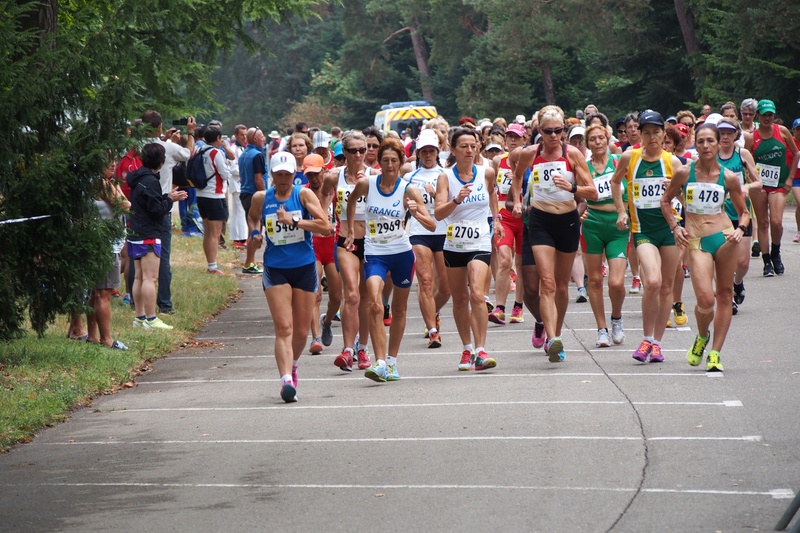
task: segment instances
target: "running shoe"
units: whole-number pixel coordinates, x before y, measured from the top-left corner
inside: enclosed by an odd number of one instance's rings
[[[386,381],[397,381],[401,379],[397,369],[397,365],[387,365]]]
[[[688,265],[687,264],[683,264],[682,266],[683,274],[684,278],[690,278],[690,269]]]
[[[684,310],[684,305],[681,301],[673,303],[673,307],[675,324],[677,326],[681,326],[686,324],[688,320],[688,316],[686,314]]]
[[[775,273],[771,262],[766,262],[764,263],[763,272],[763,276],[766,277],[773,277]]]
[[[617,345],[622,344],[625,338],[625,335],[623,327],[623,319],[621,318],[619,319],[611,319],[612,329],[611,336],[613,343]]]
[[[147,329],[149,328],[145,328],[144,321],[146,320],[134,317],[133,321],[132,322],[132,327],[135,328]]]
[[[132,300],[131,297],[132,296],[128,293],[126,293],[122,299],[122,303],[125,304],[130,305]]]
[[[596,345],[596,347],[609,347],[611,344],[611,340],[609,336],[608,328],[604,328],[598,330]]]
[[[144,329],[153,329],[166,330],[170,330],[174,329],[173,326],[165,324],[160,318],[157,317],[153,320],[149,320],[147,319],[143,321],[144,325]]]
[[[735,300],[733,301],[732,302],[732,316],[734,316],[738,314],[738,306]]]
[[[771,255],[771,259],[774,271],[776,275],[783,275],[785,271],[784,265],[782,261],[780,253],[774,253]]]
[[[335,321],[340,322],[341,320],[341,308],[334,316],[331,321]]]
[[[708,355],[707,362],[707,372],[723,372],[723,367],[720,361],[720,353],[715,350],[711,350]]]
[[[250,263],[249,265],[242,268],[242,273],[247,274],[262,274],[263,272],[263,268],[259,266],[254,263]]]
[[[664,357],[661,351],[661,346],[653,343],[650,353],[650,360],[649,358],[650,363],[659,363],[664,362]]]
[[[523,313],[524,313],[522,306],[514,306],[512,312],[510,319],[510,323],[523,323],[524,321]]]
[[[430,349],[440,348],[442,344],[441,342],[441,338],[437,331],[433,333],[429,334],[429,338],[428,347]]]
[[[560,337],[556,337],[548,341],[547,346],[547,351],[549,358],[549,362],[554,363],[562,362],[565,358],[565,353],[563,349],[563,343]]]
[[[435,321],[436,319],[436,328],[438,332],[441,332],[441,322],[440,313],[438,312],[437,311]]]
[[[742,304],[745,298],[746,292],[743,280],[742,283],[738,284],[734,283],[734,302],[738,305]]]
[[[646,362],[648,358],[651,353],[653,345],[650,341],[646,340],[642,340],[637,350],[633,352],[632,357],[634,359],[641,362]]]
[[[312,341],[309,349],[309,353],[313,355],[317,355],[321,353],[323,348],[322,344],[319,337],[312,339]]]
[[[588,295],[587,291],[585,287],[578,287],[577,290],[577,294],[576,303],[584,303],[588,301]]]
[[[334,365],[338,367],[344,371],[351,372],[353,364],[353,356],[351,350],[345,349],[336,357],[334,361]]]
[[[328,292],[328,284],[327,277],[325,276],[323,276],[320,282],[322,289],[323,292]]]
[[[488,355],[485,351],[481,350],[475,355],[474,360],[474,369],[477,371],[489,369],[496,367],[496,361],[488,356]]]
[[[392,316],[390,310],[390,305],[384,305],[384,311],[383,322],[385,326],[390,326],[392,322]]]
[[[461,358],[458,368],[459,371],[468,371],[474,368],[472,357],[473,353],[469,350],[463,350]]]
[[[640,277],[634,277],[632,283],[631,287],[629,291],[630,294],[639,294],[641,291],[641,281]]]
[[[386,382],[388,373],[387,365],[379,365],[377,362],[373,365],[368,367],[364,375],[369,379],[378,382]]]
[[[206,270],[208,274],[217,275],[225,275],[224,272],[217,268],[217,269]]]
[[[603,277],[607,277],[608,272],[607,268],[607,264],[604,262],[601,264],[602,268],[602,275]]]
[[[506,325],[505,318],[505,312],[498,307],[496,307],[488,314],[488,320],[493,323],[501,325]]]
[[[798,231],[793,238],[792,242],[793,241],[795,243],[800,243],[800,231]]]
[[[486,306],[487,308],[487,312],[490,313],[493,311],[494,307],[494,305],[487,297],[485,301]]]
[[[324,346],[329,346],[333,343],[332,322],[326,325],[325,322],[326,315],[322,315],[320,318],[321,336],[321,341]]]
[[[698,366],[702,361],[705,349],[710,337],[710,335],[704,338],[699,335],[697,335],[692,347],[687,354],[687,362],[692,366]]]
[[[296,393],[296,389],[291,382],[285,382],[282,386],[280,393],[281,398],[287,403],[292,403],[297,401]]]
[[[531,341],[534,348],[540,348],[544,346],[545,342],[545,328],[543,322],[538,322],[538,320],[535,324],[534,331]]]
[[[298,378],[298,367],[293,365],[291,375],[292,379],[292,383],[296,390],[298,383],[299,379]]]
[[[366,349],[364,348],[357,351],[357,359],[358,369],[363,370],[369,368],[371,363],[370,358]]]
[[[754,241],[751,248],[751,257],[759,257],[761,254],[761,249],[758,241]]]

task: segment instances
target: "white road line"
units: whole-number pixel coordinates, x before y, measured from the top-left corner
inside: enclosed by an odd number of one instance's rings
[[[222,483],[162,483],[132,482],[73,483],[64,482],[60,483],[46,483],[25,485],[19,484],[4,484],[0,486],[7,487],[107,487],[156,488],[198,488],[221,489],[286,489],[331,490],[335,489],[374,490],[450,490],[454,491],[467,490],[490,491],[556,491],[589,492],[632,493],[636,491],[636,487],[578,487],[556,486],[506,485],[474,485],[442,484],[438,485],[408,484],[383,485],[329,484],[294,484]],[[792,489],[775,489],[767,491],[740,491],[709,489],[678,489],[644,488],[640,491],[647,493],[676,494],[696,494],[722,496],[766,496],[775,499],[791,499],[793,495]]]
[[[272,444],[332,444],[420,442],[485,441],[626,441],[638,442],[642,440],[642,436],[474,436],[470,437],[409,437],[387,438],[354,438],[310,439],[242,439],[202,440],[147,440],[125,441],[116,440],[57,442],[41,443],[42,446],[76,446],[83,445],[102,446],[125,445],[133,446],[146,445],[231,445]],[[760,442],[764,439],[760,436],[724,437],[687,437],[673,436],[648,438],[649,441],[719,441],[742,442]]]
[[[108,413],[119,412],[129,413],[176,412],[219,412],[242,411],[303,410],[371,409],[429,408],[504,406],[547,405],[627,405],[628,401],[574,400],[535,400],[531,401],[491,401],[431,403],[383,404],[353,404],[325,405],[259,406],[217,407],[169,407],[147,408],[122,408],[99,411]],[[633,402],[634,405],[688,406],[729,407],[723,402]]]

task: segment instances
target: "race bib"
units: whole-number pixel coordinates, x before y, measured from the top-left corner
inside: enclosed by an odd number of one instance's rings
[[[279,246],[303,242],[305,236],[304,231],[298,227],[293,229],[291,224],[285,224],[278,222],[276,214],[272,214],[265,217],[265,224],[267,236],[275,246]],[[290,211],[290,215],[302,216],[300,211]]]
[[[691,213],[696,214],[720,214],[725,197],[725,192],[723,187],[716,183],[691,183],[686,185],[686,210]]]
[[[507,169],[499,169],[497,177],[497,189],[499,194],[507,196],[509,194],[512,184],[511,172]]]
[[[429,193],[426,189],[424,185],[420,185],[417,187],[422,197],[425,206],[429,213],[429,214],[433,215],[435,207],[435,193]]]
[[[764,187],[777,187],[780,179],[780,167],[778,166],[759,163],[756,167],[760,180]]]
[[[668,181],[666,178],[638,178],[633,181],[633,192],[634,204],[637,209],[651,209],[660,208],[660,200],[666,190]]]
[[[387,218],[376,221],[370,220],[368,226],[370,240],[372,244],[388,244],[394,242],[403,238],[405,231],[402,225],[402,219],[394,219]]]
[[[745,181],[744,174],[743,172],[734,172],[734,173],[737,177],[741,186],[743,186],[745,185]]]
[[[446,238],[450,244],[449,248],[460,251],[474,251],[479,250],[479,245],[481,237],[480,222],[469,220],[461,220],[448,225],[447,229]]]
[[[347,186],[337,188],[337,215],[341,220],[344,212],[346,216],[347,203],[352,192],[355,186],[354,184],[348,184]],[[358,201],[356,205],[355,214],[358,217],[363,217],[366,213],[366,198],[362,196]]]
[[[565,175],[567,171],[566,166],[566,162],[562,161],[554,161],[536,164],[533,169],[532,176],[535,190],[547,193],[557,192],[559,190],[553,181],[553,177],[557,174]]]
[[[598,201],[612,198],[612,190],[611,188],[612,184],[611,180],[613,176],[613,172],[605,174],[592,179],[598,192]]]

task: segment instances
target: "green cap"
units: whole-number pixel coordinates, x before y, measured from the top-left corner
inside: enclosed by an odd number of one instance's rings
[[[759,114],[772,113],[776,113],[776,108],[774,102],[766,99],[763,99],[758,102],[757,107],[757,113]]]

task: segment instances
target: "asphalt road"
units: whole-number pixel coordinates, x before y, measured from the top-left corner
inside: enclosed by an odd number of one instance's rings
[[[399,362],[402,381],[377,385],[358,372],[344,373],[332,364],[342,337],[337,323],[333,347],[301,360],[298,404],[283,404],[273,354],[273,330],[258,277],[240,277],[243,297],[211,321],[199,337],[211,345],[181,350],[157,362],[134,389],[96,399],[92,407],[76,411],[69,422],[42,432],[34,441],[0,457],[0,531],[512,531],[727,532],[772,530],[800,484],[800,367],[796,353],[797,281],[800,277],[800,244],[792,244],[793,212],[788,211],[783,249],[786,275],[768,279],[761,277],[761,259],[752,259],[746,299],[734,321],[722,354],[725,372],[717,376],[687,365],[684,357],[694,338],[693,296],[689,279],[683,293],[690,319],[686,327],[666,331],[664,364],[640,364],[629,357],[641,337],[640,296],[628,295],[624,308],[627,341],[619,347],[595,349],[596,330],[588,304],[570,304],[564,333],[567,361],[551,365],[542,351],[531,348],[532,316],[523,324],[489,327],[487,349],[499,361],[496,369],[481,373],[457,371],[460,349],[449,304],[443,312],[443,348],[428,351],[414,292]]]

